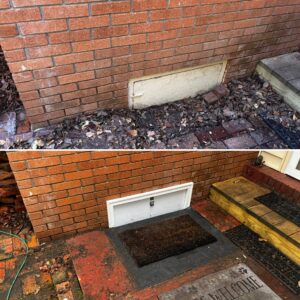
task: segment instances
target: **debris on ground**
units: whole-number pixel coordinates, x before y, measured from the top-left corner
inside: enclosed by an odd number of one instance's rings
[[[28,215],[26,211],[16,211],[14,207],[6,206],[0,206],[0,230],[7,231],[14,234],[31,234],[32,232],[32,228]]]
[[[12,143],[19,138],[23,139],[23,133],[30,131],[30,126],[28,121],[26,118],[26,114],[23,105],[21,101],[15,84],[10,71],[5,60],[4,54],[0,45],[0,147],[5,149],[9,148]]]
[[[300,134],[300,114],[296,112],[283,101],[283,97],[274,91],[269,83],[265,82],[256,75],[250,76],[217,86],[214,90],[202,95],[140,110],[123,109],[113,110],[104,110],[78,116],[64,121],[63,123],[32,131],[9,70],[0,46],[0,149],[163,149],[197,149],[201,148],[220,149],[245,147],[246,148],[297,148],[297,138]],[[246,120],[251,126],[245,130],[233,133],[227,132],[221,136],[216,135],[228,122],[239,119]],[[239,136],[243,137],[243,142],[239,142]]]
[[[18,235],[26,240],[29,250],[25,266],[18,277],[11,294],[11,299],[15,299],[32,300],[30,299],[45,300],[63,299],[70,300],[82,300],[83,296],[81,290],[65,241],[63,240],[50,241],[46,243],[40,243],[30,226],[26,232],[24,229]],[[24,246],[18,239],[0,234],[0,299],[5,299],[6,296],[14,277],[24,258],[25,251]],[[5,226],[7,232],[15,232],[16,224],[11,221],[12,227]],[[15,219],[14,212],[6,212],[13,215],[6,218]],[[2,221],[0,218],[0,225]]]
[[[31,138],[25,142],[17,142],[10,148],[43,149],[142,149],[211,148],[215,147],[224,148],[244,146],[248,148],[287,148],[286,144],[261,120],[261,114],[296,132],[300,132],[300,116],[284,102],[282,97],[273,90],[271,86],[263,81],[257,76],[251,76],[237,80],[233,80],[226,85],[222,85],[207,94],[162,105],[139,110],[122,109],[116,110],[105,110],[79,116],[72,119],[67,119],[63,123],[36,130]],[[216,135],[215,130],[219,131],[223,128],[227,132],[222,137]],[[235,139],[245,135],[243,145],[238,144]],[[232,124],[237,129],[226,130]],[[240,128],[243,122],[247,125]],[[201,137],[206,134],[206,138]]]
[[[10,71],[5,60],[4,54],[0,46],[0,104],[1,110],[0,115],[1,113],[10,112],[14,112],[21,111],[23,107],[18,94],[17,89],[14,82]]]

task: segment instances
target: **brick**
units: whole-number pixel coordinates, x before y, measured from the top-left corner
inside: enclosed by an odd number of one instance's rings
[[[102,16],[97,16],[86,18],[78,18],[72,19],[69,21],[69,25],[71,30],[75,30],[89,28],[95,28],[99,27],[108,26],[109,24],[109,16],[105,15],[104,16],[100,15]]]
[[[84,42],[78,42],[72,43],[73,51],[76,52],[90,51],[92,50],[109,48],[110,46],[110,39],[103,39],[99,40],[95,40]]]
[[[62,4],[63,2],[63,0],[14,0],[12,1],[15,8],[16,7],[23,7],[39,5],[45,5],[58,4]]]
[[[51,276],[48,272],[40,272],[40,278],[41,286],[45,288],[45,287],[49,287],[53,285]]]
[[[58,111],[58,110],[71,108],[74,107],[78,107],[80,105],[80,101],[79,99],[75,99],[75,100],[60,102],[55,103],[53,104],[49,104],[45,105],[45,111],[48,112]]]
[[[125,24],[138,23],[142,23],[147,21],[148,16],[147,12],[137,12],[139,13],[123,14],[114,14],[112,17],[112,24],[115,25]]]
[[[112,40],[112,46],[115,47],[130,45],[138,44],[142,44],[146,42],[146,35],[144,34],[139,34],[137,35],[121,37],[114,37]]]
[[[58,65],[63,65],[75,63],[80,62],[90,61],[93,60],[93,53],[91,52],[85,52],[81,53],[77,53],[64,55],[57,57],[54,58],[55,64]]]
[[[5,56],[7,60],[7,61],[11,62],[15,62],[20,61],[26,59],[24,49],[16,49],[18,50],[14,50],[7,52],[6,51],[6,56]],[[12,75],[14,75],[13,73]]]
[[[41,59],[34,59],[28,60],[24,62],[19,62],[11,63],[10,66],[10,70],[13,72],[20,72],[25,71],[34,70],[42,68],[51,67],[53,66],[52,60],[49,58],[43,58]]]
[[[18,34],[16,25],[0,25],[0,37],[3,38],[15,36]]]
[[[239,132],[248,130],[253,127],[247,120],[243,119],[238,119],[236,120],[232,120],[228,122],[223,123],[222,125],[226,131],[230,134],[235,134]]]
[[[126,13],[130,11],[130,4],[131,3],[118,1],[119,2],[106,3],[92,4],[91,8],[92,10],[92,15],[100,15],[112,13]]]
[[[248,75],[253,71],[258,60],[265,57],[297,50],[297,36],[298,32],[295,17],[291,14],[297,11],[297,1],[291,1],[286,7],[277,1],[268,2],[258,1],[236,1],[228,2],[213,0],[202,3],[193,0],[179,1],[151,0],[120,1],[44,0],[1,0],[0,5],[0,29],[1,45],[17,83],[23,101],[30,99],[25,105],[34,115],[31,119],[33,127],[55,123],[65,116],[94,110],[99,108],[122,107],[126,104],[128,78],[139,77],[161,73],[192,66],[212,63],[226,59],[230,61],[225,79]],[[96,87],[99,97],[94,94],[80,97],[81,105],[51,112],[40,115],[35,115],[46,100],[38,98],[40,93],[43,98],[56,95],[62,99],[63,94],[75,92],[79,89],[91,89]],[[61,82],[54,86],[44,87],[39,85],[47,81],[34,83],[28,71],[33,71],[34,79],[60,77]],[[88,72],[81,81],[77,74],[95,70],[95,79]],[[55,67],[67,65],[68,69],[55,72]],[[15,73],[27,73],[28,77],[15,76]],[[57,97],[52,99],[58,102],[45,104],[51,105],[59,102]],[[16,24],[21,32],[18,36]],[[107,101],[114,96],[114,102]],[[57,105],[48,109],[57,109]]]
[[[163,0],[138,0],[133,3],[133,9],[134,11],[149,10],[162,9],[167,8],[167,2]],[[171,2],[170,4],[170,8],[174,7]],[[183,3],[182,1],[181,3]]]
[[[207,104],[211,105],[216,103],[219,99],[219,97],[214,93],[212,92],[210,92],[204,95],[203,96],[204,99]]]
[[[64,75],[74,73],[74,69],[73,65],[69,64],[71,65],[58,66],[51,68],[42,69],[36,70],[33,71],[34,77],[37,79],[47,78],[52,77]]]
[[[49,43],[54,44],[58,44],[62,43],[71,42],[86,41],[90,39],[90,31],[86,29],[85,30],[81,30],[69,31],[58,32],[50,33],[49,36]]]
[[[47,97],[59,94],[70,92],[77,90],[77,86],[74,84],[66,84],[68,85],[59,86],[52,88],[44,89],[40,90],[40,93],[41,97]]]
[[[25,8],[27,9],[17,10],[12,10],[0,11],[0,24],[16,23],[20,22],[33,21],[40,20],[41,18],[40,12],[38,8]]]
[[[58,5],[60,6],[48,6],[44,7],[44,18],[47,19],[54,19],[67,18],[82,17],[89,16],[88,5],[86,4],[82,5],[72,5],[64,6]]]
[[[106,38],[112,37],[115,36],[121,36],[128,35],[129,31],[129,27],[126,25],[122,25],[124,26],[103,27],[97,28],[92,30],[92,34],[95,39]]]
[[[1,0],[0,3],[0,9],[10,8],[10,4],[8,0]]]
[[[253,148],[258,145],[256,143],[249,134],[245,134],[240,136],[228,139],[224,141],[225,145],[230,149],[248,149]]]
[[[5,275],[6,275],[5,269],[0,268],[0,282],[1,284],[4,283],[5,279]]]
[[[43,57],[60,55],[65,54],[71,52],[71,45],[69,44],[61,44],[59,45],[49,45],[42,47],[32,48],[28,49],[28,54],[30,57],[31,58],[38,58]]]
[[[95,78],[95,76],[94,71],[88,71],[86,72],[78,73],[67,75],[62,76],[58,77],[58,80],[61,85],[65,84],[82,81],[93,79]]]
[[[35,275],[27,275],[22,281],[23,294],[25,295],[29,295],[34,294],[39,290],[39,287],[36,282]]]
[[[230,93],[229,89],[224,85],[220,85],[216,87],[213,92],[217,95],[217,96],[222,97],[228,96]]]
[[[66,30],[67,29],[67,25],[66,20],[48,20],[50,21],[33,22],[20,24],[20,32],[25,35],[29,34],[46,33],[60,31]]]

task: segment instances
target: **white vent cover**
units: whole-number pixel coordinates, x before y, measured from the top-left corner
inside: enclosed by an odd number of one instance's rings
[[[211,90],[216,86],[222,83],[224,76],[226,65],[226,61],[222,61],[217,63],[185,69],[178,70],[171,72],[129,80],[129,107],[131,108],[140,109],[154,105],[158,105],[179,100],[190,97],[194,97],[198,94],[201,94]]]
[[[193,182],[174,186],[152,191],[135,195],[107,201],[107,205],[109,225],[110,228],[120,226],[139,221],[185,209],[190,206],[193,186]]]

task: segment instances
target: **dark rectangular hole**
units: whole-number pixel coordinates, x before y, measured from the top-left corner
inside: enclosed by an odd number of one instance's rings
[[[216,238],[205,230],[195,221],[188,215],[185,215],[140,227],[135,229],[127,230],[119,234],[119,236],[128,249],[130,254],[134,259],[139,267],[141,267],[156,262],[172,256],[178,255],[194,249],[217,241]]]

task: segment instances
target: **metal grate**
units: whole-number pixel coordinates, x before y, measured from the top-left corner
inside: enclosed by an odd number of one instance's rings
[[[287,199],[278,194],[274,192],[270,193],[256,198],[256,200],[268,207],[283,217],[299,226],[300,226],[300,207],[296,204],[293,203]]]
[[[249,256],[253,257],[257,261],[263,265],[266,269],[276,277],[291,290],[294,294],[299,295],[300,293],[299,281],[300,279],[300,267],[267,242],[261,241],[258,235],[243,225],[241,225],[225,232],[225,234],[231,241],[237,245]]]

